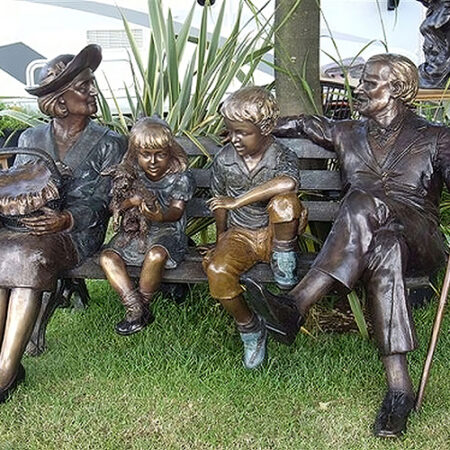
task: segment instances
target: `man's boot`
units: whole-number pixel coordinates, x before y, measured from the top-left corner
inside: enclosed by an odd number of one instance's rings
[[[399,390],[393,390],[389,389],[378,412],[374,426],[374,434],[379,437],[390,438],[400,437],[405,431],[408,417],[414,406],[415,401],[414,396],[409,393]]]
[[[121,301],[126,309],[126,314],[124,319],[116,325],[116,332],[121,335],[131,335],[143,329],[149,323],[150,315],[148,308],[144,303],[140,294],[136,289],[121,297]]]
[[[287,290],[291,289],[296,285],[297,285],[300,279],[298,271],[299,258],[298,240],[296,236],[294,239],[286,241],[279,241],[275,239],[273,240],[271,260],[270,259],[270,264],[273,274],[275,282],[280,289]]]

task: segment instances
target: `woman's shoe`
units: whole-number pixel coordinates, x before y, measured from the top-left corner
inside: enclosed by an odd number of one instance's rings
[[[17,372],[15,376],[8,385],[4,389],[0,389],[0,404],[3,403],[8,400],[8,399],[14,391],[19,384],[25,379],[25,370],[22,364],[20,364]]]

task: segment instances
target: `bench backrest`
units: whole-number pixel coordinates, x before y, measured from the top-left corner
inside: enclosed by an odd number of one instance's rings
[[[336,170],[329,170],[325,169],[302,169],[300,173],[301,177],[301,187],[300,191],[305,193],[307,198],[303,203],[308,208],[310,221],[329,222],[335,218],[338,210],[338,201],[330,200],[330,196],[336,199],[340,193],[341,187],[340,173]],[[326,167],[326,162],[337,158],[334,153],[316,145],[305,139],[280,139],[280,141],[297,154],[301,161],[321,161]],[[204,150],[213,158],[222,147],[207,137],[198,140],[205,149],[199,149],[189,138],[178,138],[177,140],[185,150],[189,157],[205,156]],[[187,207],[188,217],[211,217],[211,212],[206,204],[207,197],[203,198],[197,196],[190,201]],[[210,169],[198,168],[191,168],[197,183],[198,188],[210,188]]]

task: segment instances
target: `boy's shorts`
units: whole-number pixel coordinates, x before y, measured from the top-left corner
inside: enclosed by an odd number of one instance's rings
[[[269,226],[253,230],[241,227],[232,227],[223,234],[213,250],[208,252],[203,261],[203,267],[207,274],[211,296],[217,299],[231,299],[242,293],[243,289],[239,282],[240,275],[248,270],[255,264],[259,262],[269,262],[272,248],[273,232],[273,224],[289,222],[300,217],[303,208],[295,193],[275,196],[269,203],[267,208],[269,217]]]

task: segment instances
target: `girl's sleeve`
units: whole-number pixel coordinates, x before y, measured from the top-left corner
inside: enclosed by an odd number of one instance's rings
[[[175,182],[172,189],[171,197],[176,200],[181,200],[185,202],[189,201],[193,197],[196,187],[195,180],[191,171],[187,170],[184,172],[180,173]]]

